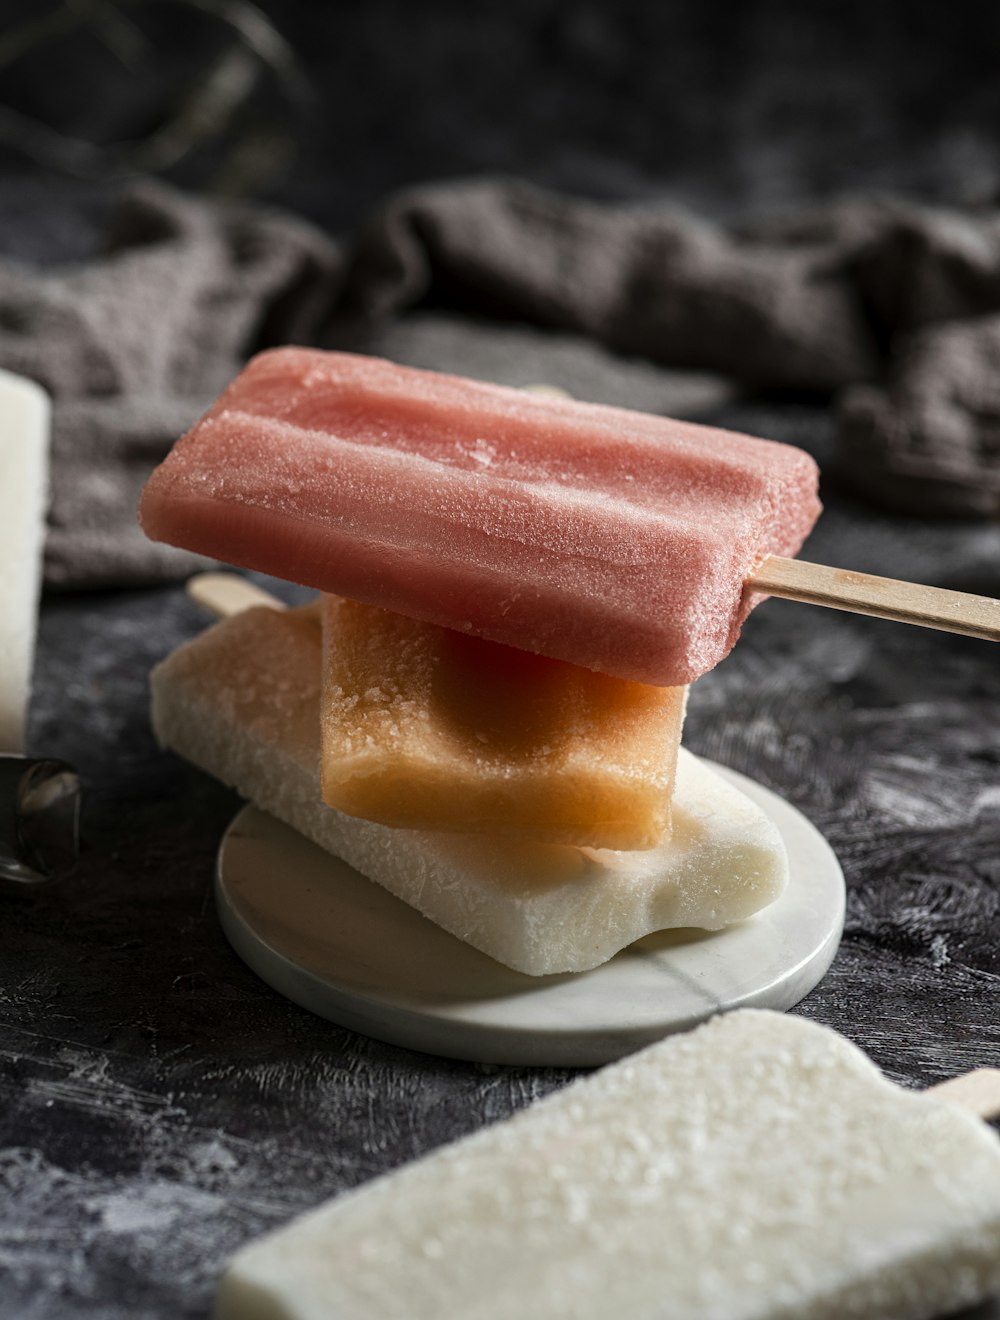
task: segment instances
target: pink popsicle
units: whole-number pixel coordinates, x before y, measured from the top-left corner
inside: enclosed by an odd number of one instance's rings
[[[143,493],[139,517],[147,535],[209,556],[422,619],[640,682],[678,686],[692,681],[727,655],[752,604],[742,586],[765,555],[795,555],[819,513],[816,463],[794,447],[622,409],[564,401],[349,354],[289,348],[258,355],[154,472]]]

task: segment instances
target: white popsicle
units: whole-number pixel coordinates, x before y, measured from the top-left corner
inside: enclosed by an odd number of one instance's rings
[[[33,381],[0,370],[0,752],[24,752],[26,716],[34,656],[48,483],[50,403],[47,393]]]
[[[222,621],[168,657],[152,673],[153,728],[161,741],[383,886],[447,930],[508,966],[532,975],[588,970],[649,932],[672,927],[720,928],[744,919],[778,898],[787,880],[787,858],[777,829],[756,805],[685,752],[679,761],[671,840],[650,852],[621,852],[464,835],[395,829],[341,814],[323,803],[319,783],[320,633],[314,613],[257,608]]]
[[[975,1303],[1000,1289],[1000,1147],[995,1134],[970,1113],[932,1095],[906,1092],[887,1081],[861,1052],[829,1029],[774,1013],[744,1010],[669,1039],[571,1086],[524,1112],[330,1202],[236,1253],[218,1288],[216,1320],[494,1320],[601,1320],[622,1315],[637,1320],[924,1320]]]

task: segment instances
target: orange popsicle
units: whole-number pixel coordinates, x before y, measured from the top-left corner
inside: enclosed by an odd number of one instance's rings
[[[619,850],[653,848],[666,838],[687,689],[656,687],[612,677],[330,595],[323,602],[322,788],[325,802],[345,813],[397,827],[494,835]]]

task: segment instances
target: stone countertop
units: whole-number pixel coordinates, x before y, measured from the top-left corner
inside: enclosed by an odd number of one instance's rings
[[[210,896],[215,849],[238,803],[233,794],[155,746],[148,724],[146,676],[152,664],[207,623],[180,588],[47,598],[43,608],[30,748],[75,761],[87,782],[83,859],[75,877],[34,892],[0,890],[0,1127],[0,1314],[30,1320],[204,1319],[219,1266],[236,1246],[296,1213],[479,1126],[500,1119],[564,1083],[569,1072],[472,1065],[420,1055],[341,1030],[279,998],[239,961],[221,934]],[[1000,1045],[1000,666],[987,643],[772,600],[756,611],[732,657],[693,687],[686,735],[687,746],[757,778],[792,801],[824,832],[843,862],[849,888],[845,940],[828,976],[795,1011],[839,1029],[904,1085],[925,1086],[998,1058]],[[996,525],[907,521],[864,507],[827,482],[825,514],[806,552],[811,559],[1000,596],[1000,529]],[[806,403],[743,402],[698,382],[630,364],[627,388],[649,407],[661,403],[656,386],[706,420],[802,444],[827,459],[827,415]],[[418,320],[386,349],[410,361],[425,351],[446,368],[453,327]],[[537,335],[525,338],[539,377],[581,388],[578,359],[563,343],[547,361]],[[514,331],[484,333],[483,372],[501,376],[517,355]],[[596,393],[613,394],[623,381],[609,358],[590,376]]]

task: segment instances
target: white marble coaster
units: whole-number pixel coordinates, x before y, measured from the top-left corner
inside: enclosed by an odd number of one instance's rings
[[[234,818],[219,849],[216,884],[217,905],[224,931],[237,953],[262,979],[291,1000],[340,1025],[411,1049],[480,1062],[546,1066],[604,1065],[669,1033],[689,1029],[720,1010],[751,1006],[785,1010],[799,1001],[826,973],[838,946],[844,921],[844,883],[840,866],[825,839],[796,809],[768,789],[722,766],[713,766],[768,812],[780,831],[789,854],[790,882],[783,897],[745,923],[717,932],[669,931],[645,937],[591,972],[532,977],[511,970],[448,934],[392,895],[273,818],[249,806]]]

